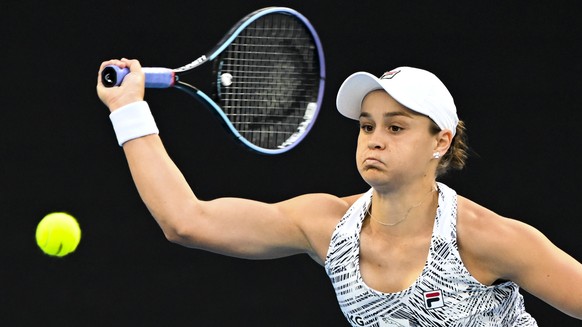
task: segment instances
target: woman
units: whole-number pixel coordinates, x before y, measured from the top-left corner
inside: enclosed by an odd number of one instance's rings
[[[120,87],[105,88],[98,79],[97,91],[102,101],[108,106],[118,140],[126,155],[133,178],[143,200],[169,240],[190,247],[242,258],[263,259],[306,253],[325,268],[335,288],[342,311],[353,326],[536,326],[536,322],[524,309],[519,286],[569,315],[582,319],[582,265],[555,246],[537,230],[521,222],[503,217],[457,194],[435,179],[449,168],[462,168],[466,157],[463,124],[458,120],[453,99],[437,76],[423,70],[403,66],[377,78],[367,73],[357,73],[349,77],[340,88],[337,99],[338,110],[347,117],[359,120],[361,126],[356,155],[358,171],[371,188],[367,193],[341,198],[327,194],[308,194],[272,204],[236,198],[224,198],[207,201],[198,200],[180,172],[165,151],[149,108],[144,101],[144,78],[139,61],[123,59],[104,62],[99,69],[111,64],[129,68],[131,72]]]

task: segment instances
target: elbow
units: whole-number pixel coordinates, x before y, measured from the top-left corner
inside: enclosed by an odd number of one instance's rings
[[[184,206],[177,210],[175,209],[171,211],[166,210],[164,211],[154,211],[150,210],[151,214],[155,218],[165,237],[169,242],[188,247],[196,247],[200,241],[199,238],[203,235],[200,224],[203,214],[198,207],[188,206]]]
[[[198,247],[198,242],[196,237],[191,231],[191,229],[185,226],[174,226],[170,227],[162,228],[165,237],[169,242],[187,247],[194,248]]]
[[[184,241],[182,236],[180,236],[180,233],[173,229],[169,229],[165,228],[167,229],[163,229],[163,232],[165,237],[169,242],[181,245]]]

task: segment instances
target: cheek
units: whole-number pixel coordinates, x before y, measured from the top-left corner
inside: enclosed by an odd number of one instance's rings
[[[356,146],[356,154],[359,154],[363,152],[363,150],[367,148],[366,142],[365,142],[363,137],[362,136],[358,136]]]
[[[361,131],[358,134],[356,141],[357,141],[357,145],[360,146],[363,144],[364,140],[365,137]]]
[[[364,147],[359,143],[358,142],[356,149],[355,157],[358,168],[360,167],[360,164],[363,158],[363,151]]]

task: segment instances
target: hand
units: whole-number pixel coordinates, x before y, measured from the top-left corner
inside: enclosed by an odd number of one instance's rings
[[[124,58],[120,60],[111,60],[103,62],[100,67],[98,74],[97,87],[97,93],[102,102],[108,107],[111,112],[123,106],[135,102],[144,100],[145,86],[145,78],[140,64],[138,60],[130,60]],[[121,68],[128,68],[131,72],[124,77],[122,84],[120,86],[108,88],[103,85],[101,79],[101,72],[107,65],[115,65]]]

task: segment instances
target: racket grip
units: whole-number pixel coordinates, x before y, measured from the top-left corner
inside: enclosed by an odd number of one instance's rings
[[[175,75],[174,71],[168,68],[148,67],[144,67],[143,70],[145,77],[145,88],[168,88],[173,86],[175,81]],[[101,78],[102,82],[105,87],[112,87],[121,85],[124,78],[130,71],[126,68],[121,68],[114,65],[109,65],[104,68],[101,74]]]

